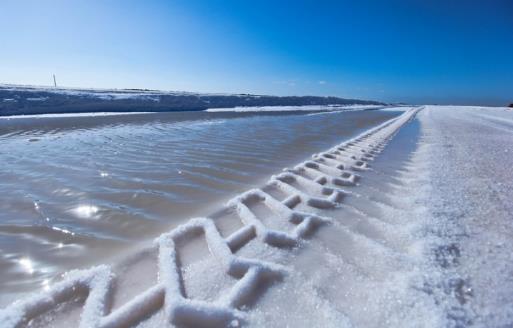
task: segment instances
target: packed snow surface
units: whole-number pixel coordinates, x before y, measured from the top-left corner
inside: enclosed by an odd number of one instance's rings
[[[428,213],[423,234],[432,238],[431,255],[438,270],[424,280],[424,289],[432,291],[439,305],[445,307],[446,317],[451,326],[502,327],[513,327],[513,201],[513,110],[504,108],[441,106],[428,106],[418,115],[422,126],[420,145],[415,157],[415,163],[425,162],[413,167],[425,183],[425,193],[418,193],[418,205],[426,208]]]
[[[61,282],[48,287],[47,291],[16,302],[0,312],[0,321],[6,328],[26,325],[62,327],[80,323],[80,327],[152,327],[165,325],[220,327],[384,327],[504,327],[513,325],[513,257],[513,238],[511,194],[513,187],[511,146],[513,142],[513,112],[501,108],[449,107],[427,106],[408,110],[403,114],[338,145],[272,177],[262,187],[245,192],[227,202],[220,210],[207,217],[193,219],[156,239],[153,244],[117,264],[68,273]]]

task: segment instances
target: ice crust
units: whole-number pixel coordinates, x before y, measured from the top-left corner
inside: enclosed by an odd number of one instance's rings
[[[321,211],[339,206],[347,193],[342,187],[354,185],[360,177],[358,173],[368,170],[368,163],[374,159],[398,130],[415,116],[421,108],[411,108],[401,115],[365,132],[350,140],[318,154],[291,169],[287,169],[271,178],[262,188],[250,190],[230,200],[223,208],[239,217],[243,226],[225,237],[220,230],[217,218],[211,217],[193,219],[156,239],[150,249],[158,252],[158,282],[115,309],[110,308],[114,282],[122,273],[116,272],[116,266],[101,265],[87,270],[71,271],[46,291],[16,302],[0,311],[0,322],[2,327],[22,327],[36,318],[81,294],[86,298],[82,309],[79,327],[127,327],[162,314],[165,322],[181,326],[237,327],[251,320],[246,311],[263,286],[275,286],[287,281],[288,277],[297,274],[289,267],[265,259],[265,254],[288,256],[299,250],[304,237],[312,235],[321,225],[337,225],[333,218],[317,214]],[[184,272],[178,254],[180,241],[204,237],[209,253],[225,274],[235,278],[235,284],[223,290],[218,298],[212,301],[190,298],[184,284]],[[275,226],[270,226],[251,209],[256,205],[265,207],[276,219]],[[252,258],[248,244],[261,248],[263,256]],[[286,196],[283,200],[279,200],[264,190],[273,189]],[[207,261],[193,264],[200,270],[208,270]],[[347,318],[334,315],[335,319],[344,321],[343,325],[349,324]],[[293,229],[283,228],[291,224]]]

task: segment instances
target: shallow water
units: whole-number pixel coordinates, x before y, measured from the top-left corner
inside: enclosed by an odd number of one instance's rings
[[[72,268],[85,267],[113,256],[178,224],[191,217],[205,215],[212,211],[212,206],[254,186],[284,166],[290,165],[399,114],[391,111],[350,111],[331,113],[290,112],[285,114],[231,113],[164,113],[89,117],[0,119],[0,223],[0,275],[1,305],[27,291],[44,286],[59,273]]]

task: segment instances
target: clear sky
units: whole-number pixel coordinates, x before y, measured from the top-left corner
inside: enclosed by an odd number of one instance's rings
[[[441,0],[267,1],[225,0],[221,1],[193,0],[0,0],[0,83],[50,85],[52,73],[56,74],[59,86],[111,88],[147,88],[209,92],[226,92],[289,95],[325,95],[417,103],[485,104],[498,105],[513,101],[513,0]]]

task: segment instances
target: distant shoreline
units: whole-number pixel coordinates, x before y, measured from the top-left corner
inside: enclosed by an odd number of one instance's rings
[[[109,113],[134,112],[164,112],[201,111],[209,109],[284,106],[325,106],[344,107],[350,105],[370,105],[385,106],[385,103],[374,101],[333,97],[307,96],[278,96],[243,94],[216,94],[164,91],[141,89],[94,89],[62,88],[10,85],[0,85],[0,116],[51,114],[93,113],[105,112]]]

